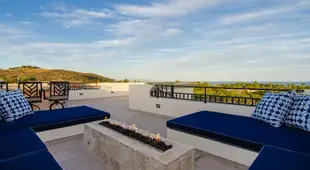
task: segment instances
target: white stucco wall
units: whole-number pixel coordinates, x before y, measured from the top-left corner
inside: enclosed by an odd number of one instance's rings
[[[128,96],[128,91],[116,91],[112,93],[110,91],[104,90],[77,90],[75,91],[70,91],[69,94],[69,100],[73,100],[90,99],[95,99],[106,98],[115,97]]]
[[[254,110],[254,107],[225,104],[211,103],[206,103],[195,101],[182,100],[174,99],[159,98],[151,97],[150,94],[151,85],[144,84],[140,85],[130,85],[129,92],[129,108],[131,109],[158,114],[160,115],[164,115],[172,117],[177,117],[203,110],[220,112],[225,113],[246,116],[251,116],[251,114]],[[160,104],[160,108],[156,108],[156,104]]]
[[[128,96],[129,90],[129,85],[139,84],[140,85],[144,83],[99,83],[99,84],[101,87],[101,89],[97,90],[70,90],[69,95],[69,100],[73,100],[90,99],[95,99],[104,98],[115,97]],[[89,84],[92,85],[97,85],[95,84]]]
[[[137,85],[145,84],[143,83],[99,83],[99,84],[102,88],[103,89],[109,89],[110,86],[112,90],[113,91],[129,91],[129,86],[132,85],[139,84]]]

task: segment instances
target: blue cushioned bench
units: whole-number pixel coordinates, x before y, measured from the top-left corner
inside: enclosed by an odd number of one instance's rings
[[[105,118],[109,118],[110,114],[106,112],[99,110],[86,106],[80,106],[78,107],[73,107],[69,108],[52,110],[40,111],[35,112],[35,114],[26,116],[11,123],[0,122],[0,131],[15,129],[26,128],[31,127],[36,132],[38,132],[60,128],[74,125],[81,124],[98,120],[101,120]]]
[[[23,128],[25,129],[12,130],[0,132],[0,160],[2,160],[21,155],[29,153],[35,151],[42,150],[46,149],[46,146],[34,132],[31,128]]]
[[[45,145],[36,134],[35,132],[39,132],[61,128],[104,119],[110,117],[109,113],[86,106],[71,107],[71,108],[43,111],[36,111],[34,115],[29,115],[10,123],[0,121],[0,170],[19,170],[23,169],[40,170],[61,170],[61,168],[50,153],[48,151]]]
[[[46,150],[40,150],[42,151],[38,151],[32,152],[26,155],[22,155],[8,159],[4,160],[0,160],[0,169],[3,170],[62,170],[62,169],[50,153]]]
[[[277,148],[273,147],[264,147],[257,158],[251,166],[249,170],[309,170],[310,168],[310,155],[296,152]]]
[[[221,113],[206,111],[202,111],[167,121],[167,127],[173,130],[179,131],[202,137],[210,139],[231,145],[258,152],[265,146],[271,146],[304,153],[310,154],[310,133],[293,128],[283,126],[279,128],[275,128],[266,123],[254,119],[250,117],[246,117]]]

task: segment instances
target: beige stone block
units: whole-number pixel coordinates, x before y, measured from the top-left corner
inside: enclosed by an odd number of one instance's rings
[[[110,129],[104,127],[95,123],[91,123],[86,125],[84,139],[85,137],[85,145],[102,161],[107,164],[107,169],[116,170],[193,170],[194,166],[194,148],[162,138],[166,143],[173,145],[173,148],[166,151],[162,152],[143,143],[130,138],[123,135]],[[91,130],[87,129],[90,128]]]
[[[144,154],[142,152],[136,151],[135,154],[136,159],[135,160],[135,169],[140,170],[163,170],[164,168],[163,164],[162,164],[157,160],[154,158]]]
[[[181,166],[180,170],[193,170],[194,166],[194,150],[190,152],[185,154],[180,160],[181,164]]]

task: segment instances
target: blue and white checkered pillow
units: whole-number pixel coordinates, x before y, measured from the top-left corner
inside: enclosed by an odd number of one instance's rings
[[[293,102],[293,97],[297,94],[290,92],[286,93],[288,92],[276,93],[277,94],[267,92],[262,98],[256,107],[255,111],[252,113],[252,117],[259,120],[266,122],[275,127],[280,127],[289,111],[290,108]]]
[[[294,101],[289,113],[286,118],[284,123],[289,126],[294,127],[308,131],[310,131],[310,96],[308,95],[298,95],[294,97]]]
[[[32,114],[34,113],[31,108],[31,107],[28,102],[23,95],[23,93],[19,90],[15,90],[17,91],[10,91],[0,92],[0,112],[3,118],[6,122],[11,122],[20,118],[27,115]]]

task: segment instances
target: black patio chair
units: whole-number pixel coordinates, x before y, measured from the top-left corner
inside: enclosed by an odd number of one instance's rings
[[[41,110],[39,106],[34,103],[41,103],[42,101],[42,82],[20,82],[18,83],[18,87],[23,93],[23,94],[31,106],[33,111],[34,107],[38,108],[38,110]]]
[[[50,104],[50,110],[52,110],[53,106],[56,105],[61,105],[62,108],[64,108],[69,97],[69,82],[59,82],[54,81],[50,82],[50,84],[49,95],[48,100],[52,102],[54,102]]]
[[[6,82],[0,82],[0,90],[4,90],[8,91],[8,83]]]

